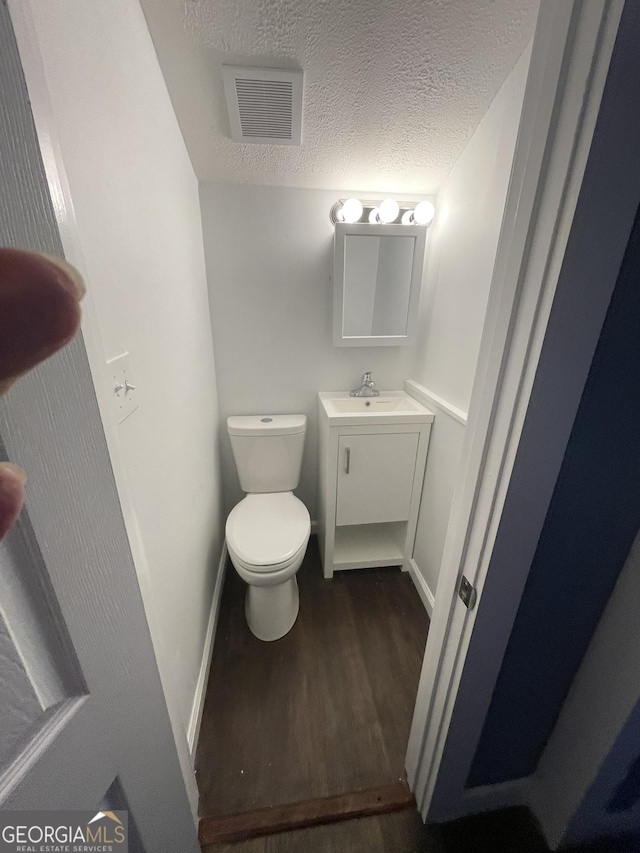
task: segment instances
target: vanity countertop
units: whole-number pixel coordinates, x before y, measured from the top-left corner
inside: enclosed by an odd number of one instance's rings
[[[404,391],[381,391],[378,397],[351,397],[348,391],[334,392],[318,392],[321,410],[329,420],[329,425],[359,426],[385,424],[430,423],[434,420],[434,414],[423,405]]]

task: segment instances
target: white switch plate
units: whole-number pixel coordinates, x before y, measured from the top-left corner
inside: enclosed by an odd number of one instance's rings
[[[139,391],[131,369],[131,358],[130,353],[125,351],[107,360],[108,373],[110,380],[110,391],[113,401],[113,406],[117,424],[121,424],[139,408]]]

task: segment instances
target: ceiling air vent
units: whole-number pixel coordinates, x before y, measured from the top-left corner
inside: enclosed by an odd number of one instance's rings
[[[223,79],[230,121],[232,139],[238,142],[289,145],[301,145],[303,72],[222,65]]]

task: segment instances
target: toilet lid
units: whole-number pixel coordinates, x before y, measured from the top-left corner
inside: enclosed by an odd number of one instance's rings
[[[290,492],[281,493],[253,494],[248,495],[231,511],[226,524],[226,536],[229,545],[243,562],[259,569],[291,560],[306,542],[310,531],[310,519],[308,511],[304,504]]]

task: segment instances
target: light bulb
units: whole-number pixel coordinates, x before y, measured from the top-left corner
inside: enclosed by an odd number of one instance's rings
[[[363,212],[363,204],[356,198],[349,198],[344,203],[339,213],[340,213],[342,221],[349,223],[354,223],[358,222]]]
[[[403,214],[400,222],[404,225],[410,225],[414,224],[413,215],[413,210],[406,210]]]
[[[413,213],[415,223],[421,225],[428,225],[433,219],[435,212],[435,206],[429,201],[421,201],[416,207]]]
[[[388,224],[395,221],[399,213],[399,204],[393,199],[386,199],[380,204],[379,211],[379,217],[382,222]]]
[[[379,222],[378,216],[379,212],[379,207],[375,207],[371,209],[368,218],[370,223],[375,224]]]

